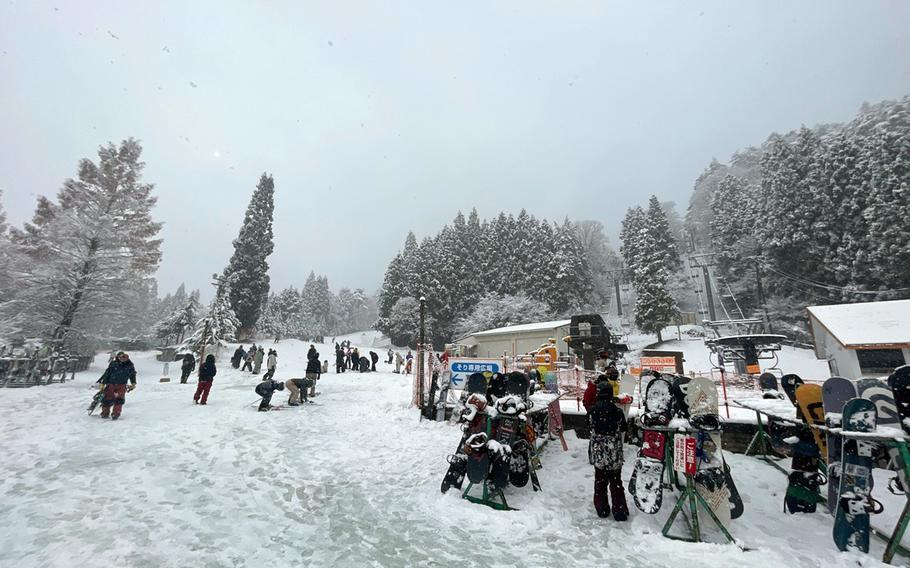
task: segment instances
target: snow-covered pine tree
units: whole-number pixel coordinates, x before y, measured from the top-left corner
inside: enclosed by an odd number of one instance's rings
[[[678,271],[682,266],[676,236],[672,229],[666,212],[655,195],[652,195],[649,200],[648,208],[646,213],[649,231],[655,241],[656,249],[663,257],[665,267],[672,272]]]
[[[592,275],[593,297],[593,304],[599,308],[608,302],[612,296],[613,277],[610,272],[620,267],[621,261],[616,251],[612,249],[604,232],[604,226],[600,221],[592,220],[583,220],[574,222],[576,234],[588,263]]]
[[[560,315],[568,315],[589,305],[593,289],[592,278],[585,254],[572,223],[567,219],[554,230],[554,248],[548,269],[551,279],[549,286],[543,290],[540,299],[546,301],[553,313]]]
[[[238,237],[234,241],[234,252],[224,272],[225,279],[231,286],[230,304],[241,324],[238,334],[242,338],[248,337],[253,331],[269,292],[268,258],[274,250],[273,237],[274,181],[271,175],[263,173],[249,203]]]
[[[546,303],[538,300],[534,300],[525,295],[501,296],[493,292],[481,299],[468,314],[458,320],[454,328],[455,336],[463,336],[474,332],[502,327],[552,319],[553,315]]]
[[[94,331],[110,327],[110,322],[124,316],[130,305],[129,298],[138,289],[145,289],[160,260],[160,240],[155,237],[162,226],[152,220],[150,212],[157,199],[151,196],[152,186],[141,181],[144,163],[140,161],[141,146],[135,139],[129,139],[116,146],[112,143],[99,148],[97,164],[87,159],[80,161],[77,179],[67,179],[58,194],[57,205],[40,198],[34,221],[15,233],[14,240],[21,259],[13,269],[21,291],[3,306],[7,321],[17,325],[21,333],[36,334],[55,339],[67,347],[78,349],[89,348],[81,342]]]
[[[389,336],[394,345],[416,347],[419,328],[419,301],[412,297],[408,296],[398,300],[391,311],[389,318],[390,327]],[[427,337],[432,337],[432,322],[427,317],[426,326]]]
[[[636,290],[635,319],[637,327],[647,333],[657,333],[658,341],[662,341],[661,330],[674,321],[678,315],[676,303],[670,291],[669,282],[671,272],[666,265],[667,260],[658,248],[658,241],[646,226],[639,230],[636,247],[639,255],[632,270],[633,275],[632,280]]]
[[[196,353],[201,353],[203,346],[224,346],[225,342],[231,342],[236,341],[236,335],[241,323],[230,306],[230,290],[228,285],[224,285],[216,295],[209,307],[207,315],[198,321],[191,336],[184,341],[183,347]]]

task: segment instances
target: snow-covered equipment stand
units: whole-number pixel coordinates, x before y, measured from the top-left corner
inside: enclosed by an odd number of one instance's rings
[[[595,370],[594,362],[598,357],[616,360],[624,353],[629,351],[628,347],[622,343],[620,337],[611,333],[609,329],[599,314],[589,314],[585,315],[573,315],[570,322],[569,335],[563,339],[582,361],[585,370]]]

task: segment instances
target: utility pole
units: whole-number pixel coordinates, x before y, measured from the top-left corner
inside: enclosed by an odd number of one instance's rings
[[[416,395],[418,408],[423,410],[424,402],[424,393],[425,363],[424,359],[425,343],[425,327],[426,305],[426,298],[421,296],[419,300],[420,304],[419,323],[417,363],[417,390]]]

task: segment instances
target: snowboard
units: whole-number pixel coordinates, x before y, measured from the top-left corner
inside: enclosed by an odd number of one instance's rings
[[[667,437],[665,432],[649,430],[647,426],[667,426],[672,415],[673,396],[670,382],[658,375],[648,383],[644,400],[644,410],[640,419],[643,430],[642,435],[642,445],[628,484],[628,489],[637,508],[646,514],[653,514],[660,510],[662,502],[662,485],[664,469],[665,446]]]
[[[841,418],[844,405],[850,400],[857,397],[856,387],[853,381],[842,377],[831,377],[825,381],[822,387],[823,404],[825,415],[825,423],[828,428],[840,428],[842,424]],[[830,513],[835,515],[840,481],[841,454],[842,446],[840,435],[828,431],[826,440],[828,469],[828,479],[827,506]]]
[[[759,376],[759,385],[762,392],[762,397],[765,399],[782,399],[785,395],[779,391],[777,378],[773,373],[765,372]]]
[[[696,454],[698,458],[698,466],[695,476],[696,491],[701,495],[723,525],[728,528],[732,517],[731,510],[731,499],[732,493],[727,486],[722,449],[717,387],[709,378],[695,378],[688,382],[685,397],[685,402],[688,409],[690,425],[696,430]]]
[[[860,397],[871,400],[876,405],[877,419],[876,428],[887,427],[902,431],[902,423],[892,390],[885,381],[875,378],[862,378],[855,383]],[[891,483],[896,483],[895,489],[905,493],[909,483],[903,471],[903,464],[898,448],[890,448],[880,445],[874,459],[878,468],[896,470],[897,475]]]
[[[857,550],[868,553],[870,527],[869,514],[875,510],[874,502],[871,496],[873,460],[872,455],[873,444],[854,439],[843,438],[842,449],[842,466],[837,508],[833,533],[834,542],[839,550]],[[876,406],[872,401],[864,398],[853,398],[844,406],[842,419],[844,432],[873,432],[876,428]]]
[[[493,421],[494,439],[488,443],[489,451],[492,455],[492,463],[488,480],[488,485],[493,491],[501,490],[508,485],[510,478],[512,454],[512,447],[519,435],[523,435],[524,422],[524,404],[519,395],[509,395],[496,401],[496,415]]]
[[[102,400],[104,395],[104,389],[99,389],[93,396],[91,401],[87,409],[88,415],[92,415],[92,414],[96,407],[100,404]]]
[[[692,379],[684,376],[678,375],[667,379],[671,381],[671,392],[673,395],[673,403],[674,401],[673,414],[683,418],[689,418],[689,412],[686,399],[688,384]]]
[[[807,424],[811,426],[824,426],[825,422],[825,415],[823,405],[823,390],[822,386],[815,384],[802,384],[797,388],[795,393],[798,407]],[[825,433],[816,428],[811,428],[811,432],[819,451],[819,455],[825,460],[827,457],[827,442]]]
[[[489,458],[486,448],[486,429],[488,417],[486,413],[487,402],[486,398],[487,384],[486,377],[481,373],[474,373],[468,377],[466,388],[467,397],[459,417],[463,430],[463,434],[455,453],[447,458],[450,465],[441,485],[441,492],[445,492],[451,487],[461,488],[465,476],[468,475],[470,481],[476,484],[483,481],[489,468]]]
[[[796,374],[786,374],[781,377],[780,383],[783,390],[787,397],[794,406],[797,406],[795,393],[798,386],[803,384],[803,380]]]

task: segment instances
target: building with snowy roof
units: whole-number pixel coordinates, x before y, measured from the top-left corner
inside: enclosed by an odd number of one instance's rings
[[[483,358],[500,357],[504,354],[511,356],[535,351],[542,345],[547,343],[550,338],[555,339],[557,348],[560,355],[565,355],[569,353],[569,347],[562,339],[569,335],[570,320],[566,319],[509,326],[478,332],[457,339],[455,343],[465,347],[468,355]]]
[[[890,373],[895,367],[910,364],[910,299],[864,303],[817,306],[808,307],[808,316],[816,354],[819,359],[827,360],[832,376],[840,376],[853,379],[866,376],[880,376]]]

